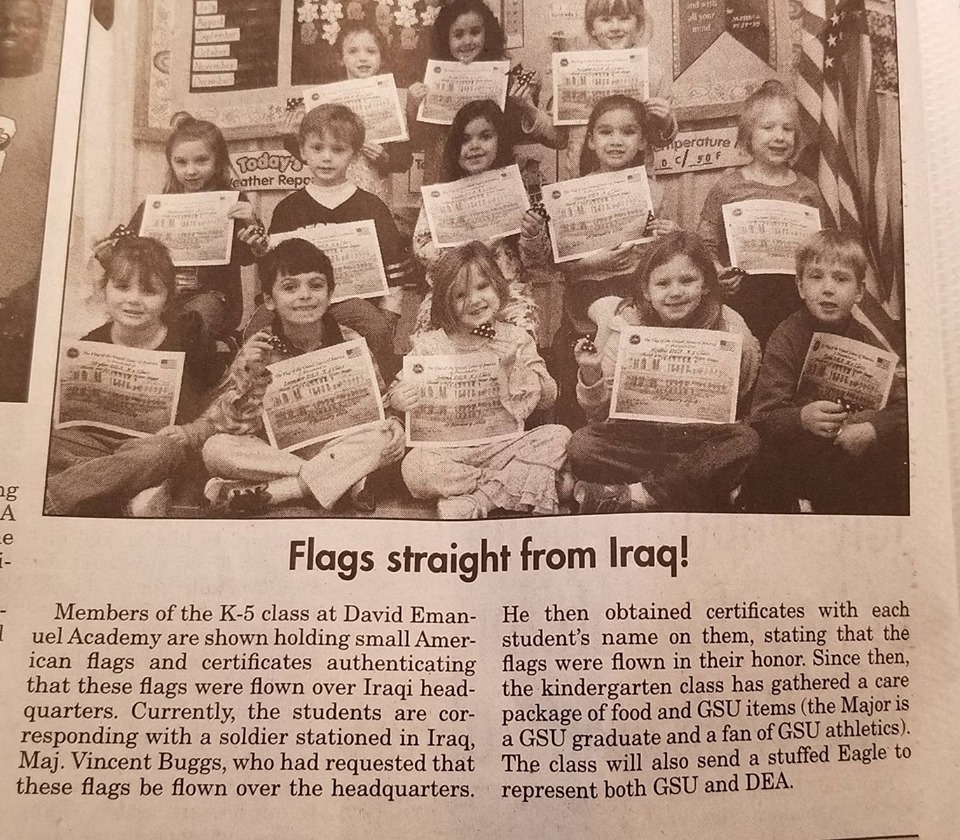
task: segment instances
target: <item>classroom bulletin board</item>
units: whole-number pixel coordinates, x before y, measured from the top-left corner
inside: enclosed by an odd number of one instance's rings
[[[141,39],[149,61],[143,69],[142,84],[148,89],[138,116],[138,135],[157,140],[168,130],[170,116],[180,110],[218,123],[230,140],[275,136],[288,117],[287,103],[310,85],[332,80],[337,69],[333,49],[342,21],[364,18],[378,24],[389,44],[387,60],[401,88],[422,77],[432,24],[444,0],[269,0],[151,0]],[[731,117],[749,93],[773,75],[789,80],[792,65],[790,0],[647,0],[651,56],[673,79],[674,104],[681,121]],[[583,0],[486,0],[504,27],[508,49],[539,57],[553,50],[586,48],[583,26]]]

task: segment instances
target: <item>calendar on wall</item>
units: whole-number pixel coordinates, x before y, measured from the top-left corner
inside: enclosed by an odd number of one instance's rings
[[[280,18],[281,0],[195,0],[192,29],[190,79],[189,89],[191,93],[215,90],[252,90],[276,87],[278,83]]]

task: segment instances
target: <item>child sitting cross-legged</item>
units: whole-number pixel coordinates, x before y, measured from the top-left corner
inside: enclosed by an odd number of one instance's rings
[[[294,453],[273,448],[265,439],[261,416],[264,395],[271,380],[267,365],[357,338],[357,334],[339,324],[328,311],[334,286],[333,268],[328,257],[312,243],[294,238],[280,243],[261,260],[261,279],[266,307],[274,314],[271,326],[254,334],[245,342],[229,372],[229,384],[219,400],[221,424],[231,432],[213,435],[203,447],[203,460],[213,478],[206,484],[205,495],[213,514],[236,515],[264,513],[270,506],[312,496],[322,508],[330,510],[348,490],[354,510],[371,513],[377,504],[364,484],[368,474],[401,458],[404,452],[403,429],[395,419],[362,428],[326,442],[310,445]]]
[[[432,330],[415,335],[411,352],[414,356],[453,356],[482,353],[498,360],[500,375],[499,405],[518,421],[525,421],[534,410],[550,408],[558,392],[529,332],[502,319],[510,288],[490,248],[478,241],[445,251],[433,268]],[[472,445],[411,449],[402,464],[403,481],[416,499],[436,499],[438,519],[482,519],[496,509],[539,515],[559,513],[558,483],[562,492],[569,429],[558,425],[544,425],[524,431],[516,438]],[[400,413],[414,411],[421,403],[420,390],[400,374],[389,392],[391,408]]]
[[[796,283],[804,308],[786,318],[772,333],[761,366],[749,419],[761,437],[761,454],[744,486],[744,506],[762,512],[790,512],[801,498],[810,502],[815,512],[858,514],[907,514],[908,471],[906,396],[902,367],[897,367],[886,406],[878,410],[864,410],[836,401],[803,397],[799,384],[814,333],[825,333],[844,337],[886,350],[892,349],[856,315],[855,307],[864,295],[868,261],[860,241],[849,234],[825,229],[815,234],[799,247],[796,258]]]
[[[104,324],[84,336],[82,340],[148,351],[183,351],[185,360],[175,424],[147,437],[131,437],[118,431],[72,427],[56,429],[51,438],[49,473],[44,511],[48,514],[110,515],[121,510],[131,516],[161,516],[169,514],[170,479],[216,428],[215,418],[202,411],[210,391],[224,372],[212,338],[204,330],[199,313],[189,311],[174,315],[175,269],[165,246],[155,239],[126,235],[100,250],[105,270],[99,285],[99,296],[108,318]]]
[[[608,329],[610,336],[603,348],[593,347],[587,338],[579,340],[574,350],[579,369],[576,397],[592,422],[574,433],[568,451],[573,474],[579,479],[573,492],[581,513],[608,513],[652,510],[709,512],[730,509],[730,493],[737,487],[759,446],[756,432],[741,423],[674,422],[608,418],[621,334],[632,326],[657,327],[673,330],[713,330],[741,335],[742,346],[737,397],[742,406],[756,377],[760,356],[758,343],[738,314],[720,303],[716,268],[702,240],[694,234],[676,231],[657,239],[650,249],[646,263],[635,273],[635,293],[621,303]]]

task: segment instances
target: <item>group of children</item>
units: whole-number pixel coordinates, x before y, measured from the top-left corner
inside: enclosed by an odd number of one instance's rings
[[[901,513],[907,512],[907,449],[904,380],[897,376],[886,408],[874,412],[797,397],[797,386],[812,334],[825,331],[881,347],[880,338],[857,320],[856,305],[864,294],[869,262],[859,241],[844,232],[823,229],[798,249],[796,278],[748,276],[730,263],[722,217],[723,204],[753,198],[772,198],[824,209],[818,188],[791,166],[799,149],[797,101],[780,82],[769,82],[749,97],[742,113],[739,140],[752,162],[724,174],[707,197],[696,234],[660,217],[650,222],[651,243],[611,248],[558,266],[564,277],[563,321],[545,363],[537,346],[546,343],[526,270],[552,264],[545,216],[534,208],[518,219],[519,235],[438,250],[423,211],[411,236],[404,238],[385,202],[350,179],[359,166],[383,179],[407,151],[366,143],[363,121],[343,105],[321,105],[302,116],[295,145],[312,181],[277,204],[268,227],[271,235],[317,224],[373,220],[380,244],[390,292],[380,299],[350,299],[330,305],[337,278],[328,256],[306,240],[288,239],[271,248],[265,227],[243,195],[231,211],[236,241],[231,265],[177,273],[161,245],[127,232],[104,243],[102,295],[108,321],[84,338],[141,348],[185,350],[184,392],[176,424],[151,437],[129,440],[113,433],[54,431],[46,511],[69,514],[123,503],[135,514],[162,512],[165,480],[198,454],[210,476],[203,494],[210,512],[237,516],[264,512],[271,506],[306,497],[328,511],[340,502],[365,513],[377,507],[366,477],[399,462],[403,483],[414,498],[436,500],[438,518],[482,518],[501,510],[535,515],[635,511],[790,511],[807,499],[818,512]],[[516,141],[575,149],[579,166],[565,177],[617,171],[648,163],[651,150],[671,141],[677,130],[664,75],[652,66],[650,99],[611,96],[597,103],[584,130],[558,132],[538,105],[531,79],[512,90],[505,111],[491,101],[470,102],[447,127],[418,124],[414,112],[425,91],[414,84],[407,99],[412,143],[426,149],[425,181],[451,182],[510,165]],[[620,333],[634,325],[738,333],[742,346],[736,423],[681,423],[608,418]],[[405,379],[394,351],[401,303],[421,270],[428,285],[409,343],[417,356],[486,353],[500,361],[500,405],[527,428],[518,438],[473,446],[406,449],[402,419],[420,403],[419,391]],[[376,364],[386,420],[292,454],[269,446],[261,417],[272,363],[356,338],[364,337]],[[184,117],[166,145],[169,193],[226,189],[230,161],[222,135],[213,124]],[[503,58],[503,33],[482,0],[454,0],[442,8],[433,29],[435,57],[463,63]],[[641,44],[647,30],[641,0],[586,0],[586,31],[596,49],[624,49]],[[239,265],[257,260],[264,310],[248,325],[242,345],[225,371],[214,342],[234,336],[239,320]],[[344,73],[354,79],[381,72],[379,34],[361,23],[343,27],[340,42]],[[556,423],[558,394],[582,408],[586,423]]]

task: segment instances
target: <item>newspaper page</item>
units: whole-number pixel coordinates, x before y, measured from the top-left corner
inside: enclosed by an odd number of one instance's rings
[[[334,303],[352,298],[376,298],[388,293],[388,285],[376,227],[372,219],[357,222],[308,226],[289,232],[270,234],[271,248],[288,239],[299,238],[312,242],[330,258],[334,272],[335,284],[331,302]]]
[[[404,357],[404,379],[418,389],[419,405],[405,415],[407,444],[414,447],[452,447],[473,446],[518,438],[523,433],[523,424],[503,406],[501,397],[505,385],[500,360],[487,352],[447,356],[418,356],[408,355]]]
[[[433,241],[440,248],[450,248],[476,240],[490,240],[520,233],[522,217],[531,205],[518,166],[511,166],[460,179],[453,182],[420,187]]]
[[[141,349],[88,341],[77,341],[66,344],[61,350],[55,413],[55,427],[59,429],[82,426],[111,430],[135,437],[145,437],[175,423],[183,372],[184,353]]]
[[[327,54],[358,9],[387,30],[391,61],[427,48],[434,5],[165,0],[112,4],[69,0],[28,403],[0,404],[5,440],[0,466],[0,835],[35,840],[337,838],[697,838],[701,840],[955,840],[958,830],[960,629],[945,400],[943,302],[952,290],[956,266],[941,248],[956,237],[948,195],[957,125],[942,118],[955,108],[960,10],[952,0],[860,6],[773,1],[735,10],[703,3],[648,0],[641,34],[660,73],[730,98],[729,112],[701,114],[697,101],[676,101],[692,130],[739,118],[744,92],[723,86],[728,65],[756,82],[778,75],[810,105],[837,91],[820,77],[830,26],[844,26],[843,50],[861,45],[860,24],[870,26],[873,60],[861,101],[877,110],[859,129],[882,128],[883,175],[856,187],[876,219],[888,219],[894,251],[890,283],[864,279],[880,311],[897,314],[907,386],[898,418],[908,417],[905,457],[886,463],[898,482],[862,482],[836,465],[850,454],[817,435],[791,437],[821,455],[828,477],[849,479],[835,506],[884,490],[909,491],[907,511],[837,512],[809,485],[782,512],[752,513],[740,507],[765,428],[756,421],[729,423],[737,451],[684,452],[685,424],[655,423],[676,445],[643,456],[606,431],[639,423],[569,417],[587,394],[568,355],[577,332],[553,328],[565,302],[537,278],[532,289],[546,304],[539,344],[505,328],[477,342],[512,342],[531,379],[523,437],[475,447],[405,449],[401,432],[365,454],[382,465],[326,506],[300,484],[312,474],[341,478],[354,466],[283,453],[257,438],[265,383],[241,360],[209,413],[176,436],[133,441],[120,452],[65,450],[51,435],[61,349],[105,320],[89,299],[103,278],[90,247],[164,183],[170,117],[182,108],[221,127],[232,150],[280,145],[268,116],[287,93],[292,43]],[[190,61],[201,34],[247,60],[279,53],[276,86],[233,91],[190,92]],[[703,170],[657,179],[678,226],[695,231],[703,197],[723,173]],[[523,2],[525,45],[512,58],[546,76],[551,3]],[[830,126],[802,111],[812,180]],[[414,294],[396,327],[399,353],[421,302]],[[256,196],[264,223],[286,191]],[[584,40],[604,34],[585,19],[574,33]],[[773,417],[794,432],[795,404]],[[641,512],[642,493],[670,504]],[[244,288],[252,302],[262,279],[250,274]],[[833,98],[849,120],[858,100]],[[20,125],[0,179],[12,172]],[[772,337],[759,367],[779,358]],[[773,29],[794,49],[773,50]],[[234,338],[219,350],[234,365]],[[801,368],[810,338],[796,343]],[[686,500],[708,491],[710,506]]]
[[[602,98],[613,95],[626,95],[643,102],[649,98],[648,50],[642,48],[625,50],[611,49],[552,53],[553,106],[553,120],[555,125],[586,125],[595,104]]]
[[[610,411],[611,418],[684,423],[696,422],[731,423],[736,419],[742,341],[736,334],[705,330],[638,327],[621,333]]]
[[[750,274],[795,274],[794,255],[799,245],[812,233],[822,228],[817,208],[789,202],[758,199],[723,205],[723,216],[732,264]]]
[[[272,379],[264,397],[264,425],[271,445],[283,451],[295,451],[311,444],[336,437],[382,420],[384,416],[378,383],[371,357],[363,339],[356,339],[269,365]]]
[[[441,61],[429,59],[424,80],[428,92],[419,109],[417,119],[422,122],[440,125],[451,125],[458,111],[470,101],[489,99],[498,104],[502,110],[505,106],[508,84],[509,61],[478,61],[465,64],[455,61]]]
[[[345,105],[362,117],[365,126],[367,141],[380,144],[408,140],[408,135],[404,114],[400,102],[393,74],[380,74],[375,76],[361,79],[352,79],[311,88],[304,92],[305,106],[308,110],[319,105],[328,103]]]
[[[231,191],[147,195],[140,231],[140,235],[159,239],[169,250],[175,266],[212,266],[229,264],[232,255],[234,222],[226,213],[238,198],[238,193]]]
[[[827,333],[815,333],[805,359],[798,387],[798,393],[807,398],[819,400],[838,401],[854,410],[879,410],[886,406],[899,360],[896,354],[852,339]]]
[[[652,237],[645,233],[654,215],[651,195],[645,167],[641,166],[615,172],[594,174],[552,185],[543,191],[543,202],[549,215],[549,226],[554,259],[558,263],[566,262],[610,248],[651,241]]]

